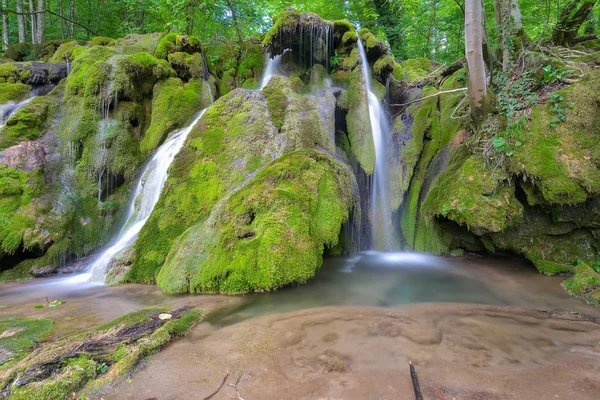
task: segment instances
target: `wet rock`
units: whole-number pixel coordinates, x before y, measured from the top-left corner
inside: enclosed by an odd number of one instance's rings
[[[43,145],[37,142],[30,141],[26,141],[6,149],[0,153],[0,164],[1,164],[9,168],[17,168],[29,172],[34,170],[34,169],[43,167],[46,161],[46,152]]]

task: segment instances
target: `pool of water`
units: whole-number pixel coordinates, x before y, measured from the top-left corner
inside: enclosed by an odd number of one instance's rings
[[[439,257],[414,253],[398,252],[362,252],[351,256],[326,259],[321,269],[314,278],[305,284],[268,293],[256,293],[231,297],[202,295],[168,296],[153,285],[129,284],[114,286],[90,283],[76,283],[68,276],[0,284],[0,311],[0,315],[12,312],[32,314],[34,305],[57,299],[79,306],[71,312],[75,315],[79,312],[97,313],[101,320],[109,320],[144,307],[165,306],[189,303],[212,311],[206,321],[217,327],[229,325],[252,317],[322,306],[366,306],[387,307],[426,302],[448,303],[467,303],[545,309],[565,309],[596,314],[596,309],[567,295],[559,284],[565,277],[550,277],[539,274],[530,264],[520,259],[495,257]],[[218,307],[203,307],[209,303]]]

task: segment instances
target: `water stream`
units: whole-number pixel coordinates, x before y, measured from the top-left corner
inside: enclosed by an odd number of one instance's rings
[[[267,56],[268,60],[262,77],[259,86],[258,90],[263,90],[266,86],[272,77],[279,74],[278,70],[281,65],[283,55],[290,49],[286,49],[283,53],[277,56],[271,58],[270,55]]]
[[[363,45],[359,38],[358,43],[359,54],[361,58],[363,74],[368,96],[368,103],[371,128],[375,152],[375,163],[373,177],[373,186],[371,196],[371,221],[373,238],[373,242],[376,248],[380,250],[388,250],[397,248],[393,238],[396,237],[392,222],[392,217],[389,202],[389,183],[387,169],[387,144],[389,140],[390,129],[388,118],[382,105],[377,96],[373,91],[369,65]]]
[[[28,98],[17,103],[12,103],[4,104],[0,105],[0,129],[2,128],[8,119],[18,111],[36,96],[32,96]]]
[[[189,126],[174,133],[165,143],[161,145],[143,171],[138,182],[127,213],[126,221],[115,242],[100,254],[91,265],[87,273],[78,275],[72,278],[70,282],[105,282],[108,268],[113,257],[124,249],[131,245],[146,222],[159,199],[161,191],[168,176],[168,170],[175,157],[179,153],[189,134],[207,109],[203,109]]]

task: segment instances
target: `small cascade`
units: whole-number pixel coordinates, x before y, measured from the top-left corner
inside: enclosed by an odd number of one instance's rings
[[[0,106],[0,129],[3,127],[7,120],[24,106],[34,98],[37,96],[32,96],[20,102],[16,103],[11,103],[5,104]]]
[[[279,68],[281,65],[283,55],[290,49],[285,49],[282,54],[271,58],[269,54],[267,57],[268,59],[265,70],[261,79],[259,87],[259,90],[263,90],[266,86],[272,77],[279,74]]]
[[[364,48],[359,38],[358,47],[362,63],[363,75],[368,95],[369,114],[375,152],[375,162],[371,192],[371,219],[373,242],[377,249],[388,250],[395,248],[395,236],[392,219],[392,214],[389,203],[389,183],[387,167],[387,149],[389,141],[390,129],[388,118],[381,103],[372,89],[370,69]]]
[[[147,220],[159,199],[162,190],[168,176],[168,170],[175,157],[183,146],[189,134],[206,110],[204,108],[189,126],[174,133],[165,143],[160,146],[141,174],[128,210],[126,221],[114,244],[101,253],[89,268],[89,272],[72,278],[71,282],[85,282],[89,281],[100,282],[105,281],[108,268],[114,256],[132,244]]]

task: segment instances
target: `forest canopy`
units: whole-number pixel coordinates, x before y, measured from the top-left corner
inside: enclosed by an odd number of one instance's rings
[[[27,42],[40,44],[52,40],[88,40],[95,36],[114,38],[136,33],[165,32],[178,32],[199,37],[203,43],[224,42],[238,43],[257,38],[272,26],[272,17],[285,7],[293,7],[302,12],[316,12],[324,18],[333,20],[346,18],[361,27],[367,27],[378,37],[388,41],[393,56],[400,59],[423,57],[444,62],[458,59],[464,55],[464,0],[299,0],[293,1],[273,0],[8,0],[0,0],[3,32],[3,50],[14,44]],[[587,3],[592,11],[583,16],[585,21],[580,25],[578,35],[599,33],[600,11],[593,1],[555,0],[521,0],[519,3],[524,33],[534,41],[552,38],[553,28],[565,10],[578,10]],[[495,23],[495,10],[502,1],[485,0],[486,30],[492,47],[499,46],[497,38],[499,30]]]

